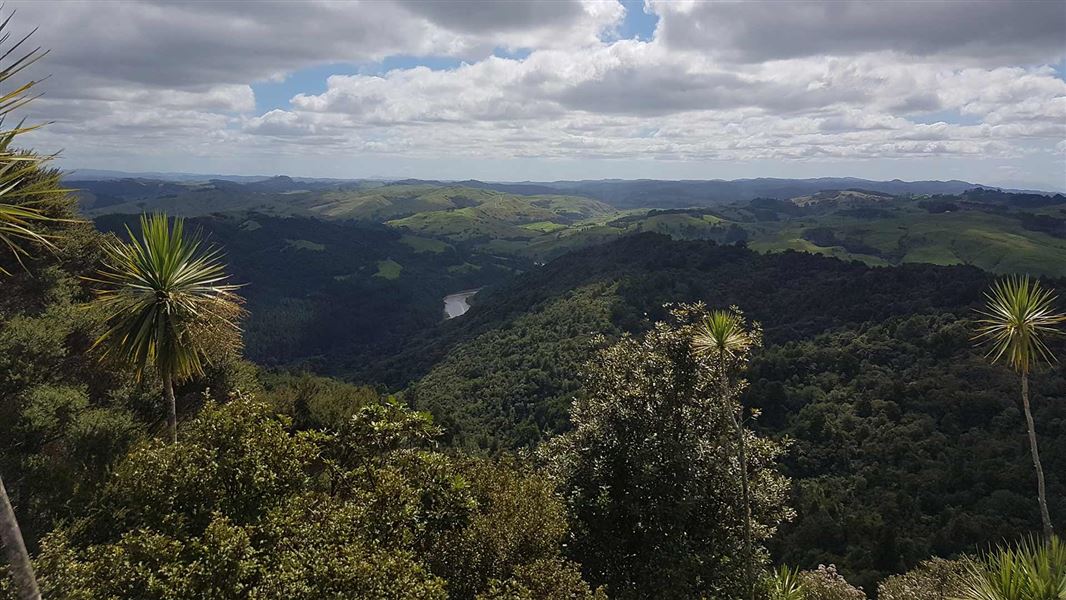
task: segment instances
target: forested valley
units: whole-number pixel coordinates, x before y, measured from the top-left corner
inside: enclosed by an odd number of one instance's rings
[[[1052,530],[1066,519],[1066,367],[1055,358],[1066,356],[1062,213],[1066,197],[975,188],[866,190],[795,187],[722,188],[578,185],[562,188],[401,181],[385,183],[107,181],[80,190],[44,156],[22,145],[26,129],[18,125],[0,136],[0,599],[371,599],[586,600],[662,598],[728,600],[1061,600],[1066,598],[1066,548]],[[478,290],[466,315],[445,320],[441,298],[461,290]],[[0,101],[5,116],[33,98],[30,84]]]

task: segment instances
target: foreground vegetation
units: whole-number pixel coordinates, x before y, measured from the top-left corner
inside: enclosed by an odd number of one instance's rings
[[[765,255],[706,242],[679,242],[647,234],[566,256],[488,295],[466,316],[415,342],[400,364],[415,381],[406,397],[434,414],[451,443],[490,454],[539,444],[570,427],[567,407],[586,392],[573,367],[590,359],[602,344],[591,332],[640,334],[667,317],[662,303],[676,301],[740,305],[764,327],[765,348],[753,355],[744,402],[761,414],[752,426],[763,435],[791,441],[780,465],[792,480],[791,503],[797,513],[768,544],[776,559],[806,568],[833,563],[853,582],[872,591],[885,576],[908,569],[930,556],[977,552],[989,543],[1040,529],[1041,520],[1017,377],[1001,366],[989,365],[972,341],[983,293],[993,278],[975,269],[916,265],[878,269],[802,254]],[[1052,516],[1066,510],[1063,391],[1066,381],[1061,363],[1036,369],[1031,399]],[[1061,354],[1064,339],[1051,337],[1049,346]]]

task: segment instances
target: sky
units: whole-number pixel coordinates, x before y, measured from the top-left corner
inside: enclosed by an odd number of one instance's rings
[[[44,94],[20,116],[50,123],[27,139],[40,152],[60,151],[60,167],[101,169],[350,178],[405,177],[510,181],[607,178],[706,179],[843,176],[877,179],[959,179],[992,185],[1066,190],[1066,0],[709,2],[646,0],[279,2],[7,1],[13,37],[39,27],[31,40],[51,52],[25,76],[51,76],[39,85]]]

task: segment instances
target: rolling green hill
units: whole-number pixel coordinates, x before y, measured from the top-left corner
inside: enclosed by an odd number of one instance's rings
[[[974,192],[953,196],[911,198],[851,190],[839,192],[826,192],[787,201],[765,200],[730,205],[714,209],[681,209],[624,216],[605,224],[621,233],[652,231],[680,239],[708,239],[726,243],[745,242],[750,248],[764,252],[795,250],[854,260],[877,266],[917,262],[945,265],[971,265],[995,273],[1021,272],[1066,277],[1066,196],[1050,196],[1041,207],[1025,204],[1026,195]],[[561,245],[580,246],[581,231],[575,241],[557,233],[555,240]],[[536,249],[551,254],[550,244],[542,244]]]
[[[463,196],[463,200],[477,204],[446,209],[423,211],[408,217],[387,221],[388,224],[421,234],[430,235],[454,241],[472,241],[485,242],[500,240],[532,242],[538,238],[562,230],[567,230],[579,223],[608,219],[616,212],[605,204],[585,198],[558,196],[519,196],[481,190],[469,190],[476,193],[477,201],[470,196]]]
[[[823,190],[787,199],[766,198],[730,203],[718,201],[713,207],[668,209],[642,208],[617,209],[593,198],[568,195],[527,195],[485,187],[427,182],[384,184],[379,183],[307,184],[281,177],[260,182],[240,183],[218,180],[201,183],[174,183],[133,180],[93,183],[92,191],[83,194],[84,208],[90,215],[162,211],[183,216],[250,212],[279,216],[309,216],[329,220],[355,220],[382,223],[436,244],[460,244],[475,251],[543,262],[579,248],[609,241],[629,233],[658,232],[679,239],[707,239],[725,243],[742,242],[761,252],[798,250],[881,266],[910,262],[972,265],[996,273],[1022,272],[1066,276],[1066,197],[976,189],[954,195],[894,196],[886,192],[857,189]],[[648,207],[664,204],[649,197]]]
[[[1026,218],[1035,214],[1028,211],[963,203],[955,211],[933,212],[921,207],[921,200],[889,199],[880,202],[873,213],[843,203],[831,211],[811,214],[803,213],[780,221],[758,221],[739,224],[750,234],[749,243],[752,248],[762,251],[798,249],[876,264],[899,264],[905,262],[926,262],[936,264],[968,264],[996,273],[1026,272],[1058,276],[1066,275],[1066,237],[1028,228]],[[1061,211],[1059,221],[1066,214]]]
[[[315,213],[324,217],[382,221],[425,212],[443,211],[478,205],[495,197],[497,193],[491,191],[466,188],[425,185],[388,185],[370,191],[350,190],[327,191],[317,198],[313,209]]]

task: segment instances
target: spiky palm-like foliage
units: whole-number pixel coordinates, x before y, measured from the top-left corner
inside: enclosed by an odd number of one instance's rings
[[[51,249],[52,245],[47,236],[34,227],[35,222],[55,220],[47,215],[38,204],[52,196],[64,194],[59,183],[57,174],[42,176],[41,166],[49,158],[12,149],[12,143],[18,135],[34,128],[20,125],[11,130],[0,130],[0,247],[6,247],[20,264],[32,253],[26,246],[27,241]],[[21,600],[40,600],[40,594],[31,562],[16,518],[1,477],[0,480],[0,544],[4,549]],[[5,83],[46,54],[37,48],[18,56],[19,50],[32,34],[32,32],[15,43],[0,56],[0,61],[5,62],[0,68],[0,90],[7,89]],[[37,82],[30,81],[0,93],[0,128],[5,117],[35,98],[29,92]],[[11,18],[10,14],[0,25],[0,46],[10,39],[8,27]],[[0,276],[11,274],[0,264]],[[16,57],[9,63],[5,63],[10,57]]]
[[[733,375],[753,349],[761,345],[761,330],[757,324],[748,330],[742,312],[734,306],[727,310],[714,310],[697,327],[693,343],[696,352],[709,357],[718,370],[722,399],[727,402],[735,393],[730,383]],[[744,430],[744,406],[738,399],[738,414],[734,415],[733,423],[736,429],[738,460],[741,482],[744,517],[745,562],[747,579],[746,586],[753,600],[755,595],[754,554],[752,544],[751,512],[746,442]]]
[[[32,254],[26,246],[27,242],[48,248],[54,247],[49,237],[34,226],[43,222],[59,220],[48,215],[41,205],[54,197],[68,193],[60,186],[58,172],[41,177],[42,166],[53,157],[13,149],[13,143],[17,136],[40,127],[18,125],[12,129],[0,131],[0,245],[7,248],[20,264]],[[6,89],[6,83],[46,54],[37,48],[18,54],[19,50],[31,36],[32,32],[13,45],[0,56],[0,62],[15,57],[11,62],[0,67],[0,89]],[[24,84],[11,86],[10,90],[0,93],[0,127],[7,116],[13,111],[24,106],[35,98],[30,92],[38,82],[32,80]],[[0,46],[9,41],[11,34],[7,31],[11,15],[0,23]],[[11,274],[0,265],[0,274]]]
[[[1058,326],[1066,320],[1066,314],[1056,312],[1054,306],[1056,297],[1052,290],[1044,288],[1039,283],[1026,277],[1012,277],[996,282],[986,296],[986,307],[981,312],[977,340],[990,346],[987,356],[994,362],[1005,360],[1011,368],[1020,374],[1028,374],[1040,362],[1053,362],[1055,358],[1044,341],[1046,337],[1061,332]]]
[[[31,197],[38,194],[23,185],[24,180],[38,172],[43,159],[33,155],[16,155],[7,151],[2,147],[8,145],[0,138],[0,201],[0,241],[22,265],[24,258],[30,256],[30,251],[25,247],[24,242],[32,242],[48,248],[54,247],[47,235],[34,228],[34,221],[45,221],[54,220],[33,204],[40,201],[31,200],[20,204],[14,203],[15,197]],[[64,193],[57,187],[41,181],[35,181],[33,187],[40,187],[44,193]],[[4,267],[0,265],[0,274],[11,274]],[[3,137],[9,137],[11,132],[7,132]]]
[[[804,600],[805,592],[799,570],[791,568],[786,565],[782,565],[768,576],[765,583],[766,587],[766,595],[769,600]]]
[[[959,600],[1066,600],[1066,545],[1058,538],[1053,536],[1044,542],[1030,538],[1016,545],[997,548],[985,556],[983,560],[972,563],[964,580]]]
[[[694,345],[698,352],[708,355],[713,359],[729,366],[745,356],[751,349],[759,344],[758,330],[746,330],[743,315],[735,308],[728,310],[713,310],[698,327]]]
[[[989,347],[987,357],[994,363],[1003,360],[1020,375],[1023,407],[1027,423],[1031,455],[1037,473],[1038,499],[1045,538],[1050,538],[1053,530],[1047,506],[1044,477],[1038,449],[1034,422],[1029,402],[1029,376],[1034,367],[1041,362],[1053,362],[1055,358],[1044,339],[1060,332],[1059,325],[1066,321],[1066,315],[1055,311],[1055,294],[1050,290],[1042,287],[1039,282],[1026,277],[1009,277],[996,282],[986,296],[986,307],[981,312],[975,341]]]
[[[152,366],[162,377],[168,413],[168,425],[171,441],[176,440],[176,411],[173,384],[202,373],[204,363],[221,354],[237,350],[240,344],[239,318],[243,315],[242,300],[235,292],[240,286],[227,283],[228,278],[218,248],[206,247],[198,235],[185,236],[183,219],[175,219],[172,227],[165,215],[141,216],[141,236],[139,240],[127,227],[128,244],[113,238],[105,244],[103,265],[91,280],[97,284],[95,302],[107,316],[107,329],[96,341],[95,346],[102,346],[104,357],[114,357],[132,366],[139,378]]]

